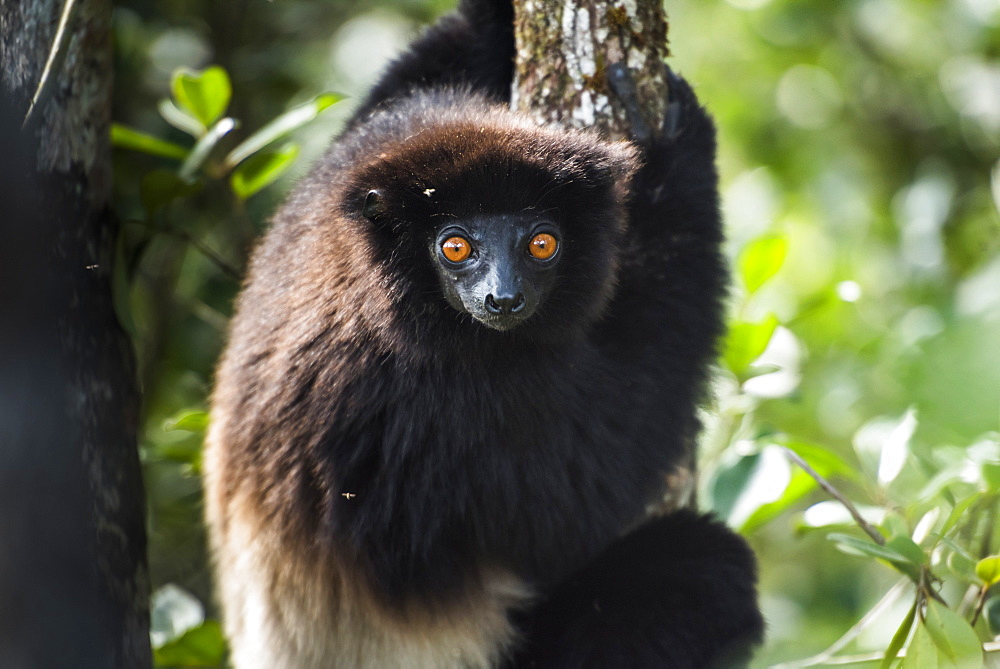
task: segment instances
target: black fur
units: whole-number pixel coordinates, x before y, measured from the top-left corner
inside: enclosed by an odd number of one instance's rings
[[[509,100],[514,58],[513,9],[511,2],[494,0],[462,0],[457,11],[444,17],[411,45],[407,52],[394,61],[355,113],[353,125],[380,105],[413,90],[447,86],[466,86],[494,102],[505,102]]]
[[[695,412],[722,327],[723,267],[712,123],[683,79],[673,77],[668,131],[642,151],[638,172],[631,150],[581,133],[539,129],[490,104],[509,97],[513,43],[509,3],[466,0],[392,65],[331,150],[285,205],[256,255],[239,306],[215,398],[222,466],[216,475],[221,496],[251,490],[260,515],[310,546],[326,547],[354,566],[391,608],[414,601],[443,606],[474,586],[483,565],[511,570],[541,593],[536,608],[514,614],[524,637],[511,666],[566,667],[686,667],[742,666],[747,649],[761,637],[753,557],[743,540],[713,520],[686,511],[649,522],[621,538],[663,493],[664,477],[680,461],[698,428]],[[443,219],[536,212],[558,219],[566,239],[555,291],[527,322],[505,333],[487,328],[445,302],[426,247]],[[365,217],[365,199],[372,188],[380,193],[378,216]]]
[[[754,558],[748,547],[720,523],[686,510],[650,521],[612,545],[577,574],[558,586],[524,621],[526,643],[510,666],[553,669],[576,667],[704,667],[723,668],[746,666],[752,646],[760,640],[760,618],[754,603]]]

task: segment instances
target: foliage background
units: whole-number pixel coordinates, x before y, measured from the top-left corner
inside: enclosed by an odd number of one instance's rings
[[[704,440],[701,503],[722,513],[748,536],[761,560],[762,600],[771,629],[756,664],[765,666],[818,653],[854,624],[899,578],[885,566],[838,552],[824,530],[844,522],[841,513],[782,457],[776,443],[815,456],[839,488],[882,525],[914,531],[927,513],[939,508],[931,527],[971,490],[983,494],[967,513],[962,547],[975,559],[997,551],[997,496],[983,472],[1000,460],[1000,65],[1000,4],[994,0],[845,0],[837,3],[784,0],[667,0],[673,66],[692,82],[719,124],[723,203],[737,278],[732,299],[733,322],[760,323],[773,316],[779,325],[754,369],[726,356]],[[294,134],[303,149],[293,169],[274,185],[243,201],[233,196],[224,180],[205,178],[201,188],[151,212],[142,176],[177,164],[136,152],[116,152],[116,209],[127,228],[120,248],[127,270],[118,278],[120,312],[135,338],[147,408],[141,447],[149,502],[153,585],[177,584],[156,597],[154,640],[160,645],[181,629],[215,617],[201,525],[198,416],[177,417],[204,410],[231,305],[248,249],[276,204],[335,134],[353,102],[346,100]],[[116,121],[182,144],[192,143],[156,113],[175,68],[222,65],[233,80],[231,115],[241,120],[229,147],[291,106],[330,90],[357,97],[418,30],[454,4],[449,0],[354,1],[350,0],[118,0],[115,11]],[[852,648],[884,650],[910,603],[905,597],[877,617]],[[787,249],[787,259],[754,260],[751,242],[764,237]],[[778,274],[749,291],[745,278],[755,262]],[[942,594],[952,604],[962,598],[963,588],[947,583]]]

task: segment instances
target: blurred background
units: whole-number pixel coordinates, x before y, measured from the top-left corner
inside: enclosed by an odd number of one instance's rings
[[[825,649],[856,623],[901,577],[883,564],[839,551],[827,534],[851,526],[845,512],[783,456],[787,446],[822,471],[881,529],[911,535],[945,582],[943,596],[956,607],[970,581],[959,560],[996,552],[1000,403],[1000,6],[998,0],[844,0],[832,3],[785,0],[666,0],[673,67],[689,80],[718,122],[723,203],[736,279],[730,306],[734,328],[718,373],[715,405],[706,409],[700,503],[719,512],[748,537],[759,555],[769,638],[756,663],[761,667],[808,657]],[[147,406],[141,442],[149,506],[155,638],[161,664],[182,633],[216,619],[201,523],[200,448],[213,371],[248,251],[277,204],[333,137],[354,103],[394,55],[428,23],[454,6],[452,0],[232,0],[116,0],[116,122],[188,147],[193,140],[166,122],[158,110],[176,68],[225,67],[233,88],[228,114],[240,123],[227,140],[233,145],[292,107],[329,90],[350,96],[293,133],[299,156],[274,184],[241,198],[207,164],[194,188],[163,198],[154,175],[177,168],[170,159],[124,150],[116,151],[116,210],[124,225],[118,308],[135,340]],[[905,593],[879,610],[847,649],[856,654],[885,649],[913,599]],[[961,499],[972,497],[951,548],[932,539]],[[174,663],[211,664],[219,660],[208,651]]]

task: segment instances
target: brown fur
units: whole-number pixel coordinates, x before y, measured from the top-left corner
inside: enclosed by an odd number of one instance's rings
[[[663,473],[677,465],[698,426],[693,414],[720,325],[722,281],[710,124],[704,116],[690,116],[694,151],[670,146],[649,155],[630,193],[636,150],[586,134],[541,128],[462,91],[441,90],[403,99],[347,132],[284,204],[254,256],[218,375],[205,463],[209,522],[226,627],[238,668],[372,667],[619,666],[638,656],[640,666],[702,667],[721,652],[717,637],[744,643],[759,637],[752,555],[739,538],[703,517],[680,513],[627,533],[663,489]],[[462,277],[439,273],[437,239],[455,224],[472,221],[504,233],[520,219],[553,226],[559,230],[561,254],[540,307],[510,331],[491,330],[445,298],[445,282]],[[740,577],[705,596],[718,563]],[[658,560],[659,553],[680,546],[673,562]],[[379,206],[373,213],[365,204],[374,192]],[[732,626],[721,612],[739,610]],[[536,589],[542,603],[528,607]]]
[[[351,186],[375,178],[371,173],[410,174],[436,146],[449,145],[462,160],[445,172],[425,171],[414,187],[448,192],[447,175],[472,169],[486,156],[507,155],[510,161],[547,160],[543,153],[571,143],[563,133],[533,127],[515,116],[490,112],[479,125],[444,125],[409,135],[342,177],[327,181],[324,164],[274,221],[285,233],[268,237],[255,254],[228,348],[219,369],[205,462],[208,519],[226,625],[236,667],[493,667],[515,639],[506,613],[529,600],[528,586],[507,571],[486,566],[467,579],[462,595],[443,605],[423,606],[412,601],[389,606],[372,588],[358,559],[330,541],[320,522],[321,506],[347,502],[352,491],[330,489],[316,456],[315,424],[344,415],[316,415],[326,398],[336,398],[338,411],[350,413],[350,394],[343,386],[365,376],[383,353],[420,358],[423,349],[397,328],[394,277],[378,275],[368,223],[343,213]],[[633,150],[620,144],[621,161],[627,165]],[[505,206],[507,194],[498,192],[496,206]],[[307,209],[296,202],[297,196],[311,199]],[[284,245],[294,240],[296,253],[287,253]],[[304,368],[310,385],[300,385]],[[318,402],[303,401],[306,393]]]
[[[480,587],[446,609],[425,610],[414,604],[395,611],[385,606],[353,568],[331,555],[296,541],[280,528],[262,526],[253,503],[238,496],[226,504],[214,496],[208,500],[209,522],[225,517],[226,530],[214,536],[215,569],[221,574],[219,595],[226,607],[225,628],[233,650],[232,663],[241,669],[380,668],[387,667],[492,667],[515,638],[505,612],[510,608],[522,605],[529,595],[514,576],[498,570],[483,574]]]
[[[760,637],[752,553],[739,538],[707,517],[680,512],[632,529],[663,491],[664,476],[687,458],[698,424],[694,413],[721,328],[726,272],[722,258],[712,123],[684,81],[674,77],[662,136],[638,150],[585,133],[540,128],[508,110],[513,45],[511,4],[505,0],[460,0],[457,14],[443,19],[390,68],[332,147],[290,196],[254,255],[217,378],[206,457],[207,513],[225,622],[236,667],[294,669],[329,667],[675,667],[732,666],[732,649]],[[524,288],[523,315],[496,328],[478,308],[489,310],[497,277],[510,271]],[[559,255],[543,267],[517,254],[516,247],[543,228],[559,234]],[[440,261],[440,242],[455,229],[468,234],[482,252],[460,267]]]

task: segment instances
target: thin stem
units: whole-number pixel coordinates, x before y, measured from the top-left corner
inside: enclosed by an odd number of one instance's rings
[[[827,666],[835,666],[866,663],[881,660],[885,654],[878,652],[873,653],[859,654],[847,656],[841,656],[836,658],[832,658],[826,662]],[[983,650],[987,653],[992,653],[1000,651],[1000,642],[987,642],[983,644]],[[904,650],[897,654],[897,659],[904,658],[906,654]]]
[[[169,227],[166,231],[171,234],[180,238],[188,243],[213,263],[224,272],[239,282],[242,278],[240,272],[234,267],[212,250],[186,232],[177,228]]]
[[[919,580],[917,584],[919,592],[923,595],[925,599],[929,598],[933,599],[948,608],[947,603],[938,592],[931,587],[933,582],[940,581],[926,566],[921,566],[919,573]]]
[[[899,599],[906,587],[910,583],[910,579],[902,579],[895,584],[866,614],[836,641],[823,651],[811,657],[795,661],[774,665],[769,669],[798,669],[825,664],[829,664],[836,654],[857,638],[867,627],[871,623],[880,618],[887,609]]]
[[[203,255],[225,273],[239,282],[242,278],[241,272],[211,249],[185,231],[175,227],[166,222],[159,226],[154,226],[145,221],[128,221],[131,223],[145,228],[153,233],[163,233],[177,238],[190,245]]]
[[[787,447],[783,447],[786,456],[800,467],[815,480],[827,492],[841,503],[849,512],[859,526],[879,545],[885,545],[885,538],[877,529],[865,520],[855,506],[838,490],[823,477],[814,470],[797,454]],[[919,591],[927,597],[931,598],[947,606],[942,597],[930,587],[932,581],[939,580],[925,567],[920,567],[920,575],[917,584]]]
[[[881,652],[868,653],[842,656],[833,658],[826,662],[826,666],[838,666],[867,663],[882,660],[885,654]],[[897,659],[905,657],[905,650],[897,654]]]
[[[970,624],[974,627],[978,621],[984,607],[988,590],[989,590],[990,586],[989,584],[983,584],[980,590],[972,619]]]
[[[849,512],[856,522],[872,539],[876,544],[885,545],[886,541],[883,535],[862,516],[853,503],[802,459],[798,454],[786,447],[782,447],[786,456],[801,468],[810,476],[828,493],[843,505]]]

